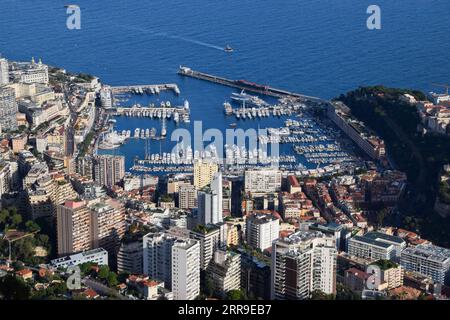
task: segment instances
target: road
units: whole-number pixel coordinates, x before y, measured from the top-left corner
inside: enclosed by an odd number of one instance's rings
[[[82,281],[82,283],[88,287],[92,288],[94,290],[98,293],[104,295],[113,296],[121,300],[128,300],[130,299],[125,296],[121,295],[117,290],[110,288],[103,284],[95,280],[88,278],[90,277],[85,277]]]

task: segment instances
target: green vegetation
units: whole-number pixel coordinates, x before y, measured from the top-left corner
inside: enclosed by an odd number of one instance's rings
[[[198,225],[191,230],[197,233],[206,234],[215,229],[217,228],[213,227],[210,227],[203,225]]]
[[[169,202],[173,201],[173,197],[171,195],[167,194],[162,194],[164,195],[161,195],[159,199],[161,203],[162,202]]]
[[[442,181],[439,186],[438,197],[439,197],[439,201],[447,205],[450,205],[450,186],[448,182],[449,181]]]
[[[244,290],[240,289],[238,290],[231,290],[226,293],[226,299],[229,300],[246,300],[248,299],[246,294]]]
[[[117,274],[111,271],[108,266],[104,265],[99,266],[95,263],[86,263],[79,265],[81,273],[83,277],[88,275],[99,280],[106,285],[111,288],[115,288],[119,283]]]
[[[398,266],[397,264],[389,260],[385,260],[381,259],[382,260],[379,260],[374,263],[373,264],[379,267],[380,267],[381,270],[387,270],[393,268],[397,268]]]
[[[89,82],[93,80],[95,78],[91,75],[83,73],[79,73],[76,77],[77,77],[78,82]]]
[[[95,135],[95,131],[90,131],[86,136],[84,141],[81,143],[80,144],[79,151],[80,149],[79,156],[83,156],[88,152],[89,148],[90,145]]]
[[[29,299],[30,295],[30,287],[22,280],[12,275],[8,275],[0,278],[0,300],[25,300]]]
[[[18,213],[16,208],[9,208],[0,210],[0,230],[4,230],[5,234],[9,231],[17,231],[20,235],[20,239],[16,240],[11,243],[11,257],[15,260],[20,260],[28,264],[32,264],[33,265],[45,262],[45,258],[35,256],[36,247],[43,247],[48,253],[51,249],[50,238],[45,234],[39,234],[40,226],[34,221],[25,219],[22,215]],[[9,254],[9,245],[7,239],[0,239],[0,256],[7,257]]]
[[[353,115],[364,122],[370,128],[376,131],[385,141],[388,153],[398,169],[406,173],[408,177],[409,187],[399,205],[402,216],[402,221],[396,221],[392,223],[419,232],[425,237],[442,246],[449,246],[450,220],[440,217],[433,209],[435,200],[439,191],[438,176],[441,169],[444,164],[450,163],[450,137],[430,134],[423,134],[418,131],[421,123],[415,106],[409,104],[399,100],[400,96],[406,93],[411,94],[419,100],[425,100],[425,96],[422,92],[407,90],[386,88],[381,86],[360,88],[339,97],[351,110]]]
[[[336,293],[335,300],[361,300],[361,295],[355,292],[354,292],[347,287],[339,283],[337,283],[336,288]]]
[[[335,300],[335,295],[331,294],[326,294],[323,292],[319,290],[314,290],[311,294],[311,300]]]

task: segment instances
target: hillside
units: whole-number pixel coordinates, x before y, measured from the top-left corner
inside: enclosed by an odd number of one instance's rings
[[[337,100],[344,102],[351,110],[353,115],[375,131],[384,139],[391,162],[395,164],[396,168],[408,174],[409,187],[400,205],[402,219],[396,223],[410,229],[420,231],[424,237],[444,246],[449,246],[450,220],[440,217],[433,209],[436,197],[439,191],[439,173],[443,165],[450,162],[450,137],[429,134],[423,134],[419,132],[420,120],[414,106],[400,100],[400,96],[406,93],[413,95],[418,100],[425,100],[425,95],[418,91],[388,88],[380,86],[360,88],[340,96]]]

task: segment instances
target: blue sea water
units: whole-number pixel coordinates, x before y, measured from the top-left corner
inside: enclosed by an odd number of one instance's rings
[[[110,85],[165,83],[178,83],[181,90],[180,98],[170,97],[174,102],[188,99],[191,104],[191,120],[202,119],[204,127],[226,126],[221,105],[233,90],[193,79],[180,78],[176,73],[179,65],[186,65],[198,70],[237,79],[241,78],[309,95],[331,98],[359,86],[381,84],[389,86],[414,88],[427,91],[441,89],[432,87],[431,83],[450,83],[450,22],[449,18],[450,2],[446,0],[378,0],[374,2],[381,7],[382,30],[367,30],[366,25],[366,8],[375,1],[361,0],[188,0],[107,0],[75,0],[69,3],[81,6],[81,30],[67,30],[66,25],[67,16],[64,2],[56,0],[2,0],[0,6],[0,52],[9,59],[20,60],[42,57],[44,63],[61,66],[70,71],[95,74]],[[128,145],[117,151],[128,154],[128,166],[134,152],[142,154],[135,146]],[[220,49],[229,43],[236,51],[227,55]],[[256,126],[248,121],[245,126]]]

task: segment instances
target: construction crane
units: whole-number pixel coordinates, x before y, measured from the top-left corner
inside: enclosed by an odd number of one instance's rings
[[[7,264],[8,268],[12,260],[11,259],[11,244],[16,241],[23,239],[27,237],[32,236],[38,232],[40,231],[38,230],[36,230],[36,231],[28,233],[23,234],[18,236],[13,239],[12,239],[6,234],[3,239],[7,241],[8,242],[9,252],[8,257]],[[12,231],[16,231],[14,230],[9,230]]]
[[[432,83],[433,86],[445,88],[446,90],[446,95],[450,95],[449,94],[450,85],[446,84],[440,84]]]

